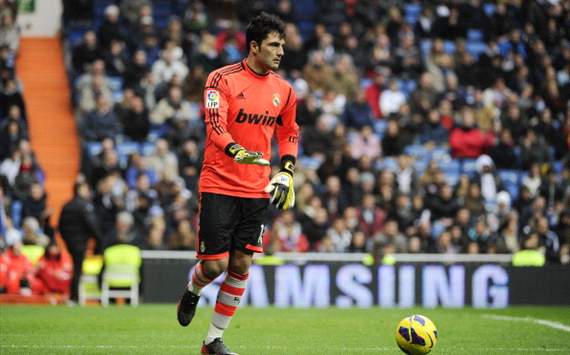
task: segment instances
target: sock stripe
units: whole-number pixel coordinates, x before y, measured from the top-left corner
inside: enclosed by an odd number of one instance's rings
[[[249,275],[248,273],[242,275],[231,271],[228,271],[228,275],[239,280],[244,281],[248,279]]]
[[[241,296],[244,294],[245,290],[245,288],[240,288],[234,287],[224,282],[221,287],[221,291],[229,294],[235,296]]]
[[[235,313],[238,307],[234,306],[230,306],[219,302],[216,302],[215,308],[215,312],[225,316],[232,317]]]

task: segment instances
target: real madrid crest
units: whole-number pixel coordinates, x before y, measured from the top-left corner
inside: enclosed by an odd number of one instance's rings
[[[281,102],[279,93],[274,93],[273,95],[272,102],[275,107],[277,107],[279,106]]]

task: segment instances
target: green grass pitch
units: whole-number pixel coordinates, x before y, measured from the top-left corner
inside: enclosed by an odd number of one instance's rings
[[[246,307],[238,312],[225,336],[225,340],[232,350],[244,355],[277,354],[401,354],[394,342],[395,327],[400,319],[408,315],[417,313],[426,315],[434,321],[440,334],[439,342],[431,353],[436,354],[570,354],[570,307],[514,307],[503,310],[447,309],[280,309],[274,308],[256,309]],[[185,329],[176,323],[175,305],[144,305],[137,308],[126,306],[97,307],[33,306],[14,306],[0,305],[0,354],[197,354],[210,319],[211,308],[200,308],[192,324]]]

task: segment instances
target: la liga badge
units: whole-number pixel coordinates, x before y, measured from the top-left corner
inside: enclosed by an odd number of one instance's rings
[[[219,93],[215,90],[210,89],[206,91],[206,98],[205,107],[208,109],[215,109],[219,108],[220,102],[220,97]]]

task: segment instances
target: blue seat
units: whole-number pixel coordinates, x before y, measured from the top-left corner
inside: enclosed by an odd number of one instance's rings
[[[470,176],[472,176],[477,172],[476,161],[475,159],[466,159],[462,161],[461,168],[461,173]]]
[[[91,142],[87,142],[87,152],[90,157],[94,156],[98,154],[102,151],[102,147],[101,143],[93,141]]]
[[[453,174],[457,175],[457,178],[459,178],[460,168],[460,164],[457,160],[448,158],[450,159],[445,159],[437,160],[438,165],[444,174]]]
[[[377,170],[382,170],[397,171],[398,169],[398,163],[396,158],[390,157],[385,157],[377,160],[376,167]]]
[[[563,169],[563,167],[564,165],[562,160],[558,160],[560,161],[554,161],[553,163],[553,167],[554,171],[558,174],[561,174]]]
[[[499,178],[503,184],[507,184],[508,183],[518,185],[520,182],[520,174],[522,173],[517,170],[503,169],[497,170],[497,174]]]
[[[298,25],[299,31],[303,39],[303,40],[307,40],[311,38],[315,25],[315,23],[311,20],[302,20],[297,23]]]
[[[444,147],[436,147],[432,149],[431,154],[431,159],[435,159],[437,161],[450,158],[449,157],[449,152],[448,148]]]
[[[118,76],[114,76],[112,77],[108,77],[109,87],[110,90],[113,91],[119,91],[122,89],[123,83],[123,78]]]
[[[427,159],[419,159],[414,162],[414,168],[416,172],[420,175],[424,175],[423,174],[427,168],[429,163],[429,160]]]
[[[305,0],[303,1],[298,1],[292,2],[293,10],[293,14],[294,18],[298,21],[304,21],[308,20],[313,21],[317,14],[318,6],[315,0]]]
[[[453,41],[449,41],[447,40],[445,41],[444,42],[444,51],[448,54],[454,54],[456,49],[455,43]]]
[[[405,4],[404,7],[404,15],[405,21],[409,24],[414,25],[421,14],[422,8],[421,4],[413,3],[409,4]]]
[[[483,35],[483,31],[482,31],[478,29],[468,29],[467,34],[467,40],[470,41],[476,42],[480,42],[484,41]]]
[[[496,9],[496,5],[492,3],[484,3],[483,5],[483,9],[485,13],[488,17],[490,17],[494,15]]]
[[[68,32],[67,40],[68,40],[70,47],[74,47],[80,43],[83,39],[84,33],[88,30],[86,29],[72,29],[72,30]]]
[[[424,146],[420,144],[414,144],[408,146],[404,148],[404,153],[413,157],[419,160],[423,160],[428,157],[429,153],[429,150]]]
[[[487,49],[487,45],[483,42],[475,41],[467,41],[465,48],[468,53],[475,58],[478,58],[481,54],[485,53]]]
[[[456,186],[459,180],[461,175],[457,172],[446,172],[445,174],[445,178],[448,184],[453,187]]]
[[[509,170],[503,169],[497,171],[497,175],[503,184],[507,192],[510,194],[513,201],[518,198],[520,184],[521,182],[522,172],[515,170]]]
[[[148,156],[154,153],[155,149],[155,148],[154,144],[149,142],[145,142],[142,147],[142,153],[144,156]]]
[[[126,141],[126,142],[119,143],[117,146],[117,152],[120,157],[126,157],[134,153],[140,152],[139,151],[139,144],[135,142],[130,141]]]
[[[422,57],[426,57],[428,55],[430,51],[432,46],[432,42],[429,40],[421,40],[420,45],[420,50]]]

